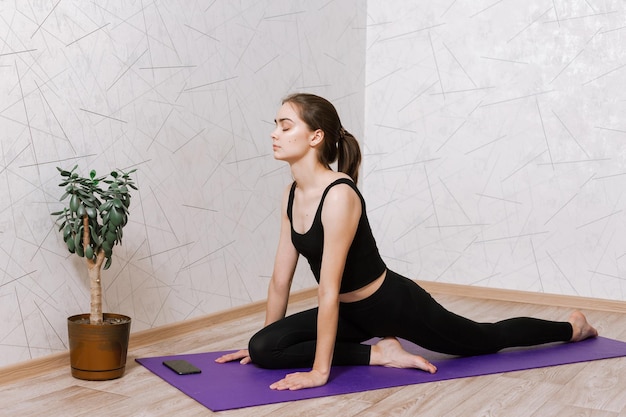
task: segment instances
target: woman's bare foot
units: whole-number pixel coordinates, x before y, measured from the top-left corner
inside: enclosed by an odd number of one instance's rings
[[[438,371],[436,367],[421,356],[412,354],[403,349],[400,343],[396,338],[390,337],[383,339],[373,346],[371,350],[370,365],[375,365],[398,368],[414,368],[423,370],[432,374]]]
[[[584,340],[588,338],[599,336],[597,330],[588,323],[586,318],[582,312],[578,311],[575,311],[570,314],[569,322],[572,326],[573,330],[572,337],[570,340],[572,342],[576,342]]]

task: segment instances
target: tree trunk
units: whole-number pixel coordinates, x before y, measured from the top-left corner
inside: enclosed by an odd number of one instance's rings
[[[102,295],[101,274],[101,270],[105,256],[104,252],[101,248],[97,253],[96,260],[92,259],[86,258],[88,273],[90,280],[90,324],[102,324],[103,320],[102,305]],[[90,245],[91,235],[89,227],[88,215],[83,216],[83,225],[84,229],[83,234],[83,247],[85,248]]]

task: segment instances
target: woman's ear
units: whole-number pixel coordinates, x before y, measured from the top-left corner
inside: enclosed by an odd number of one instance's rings
[[[312,146],[316,146],[320,144],[323,141],[324,137],[324,131],[320,129],[318,129],[313,132],[313,135],[311,139],[311,144]]]

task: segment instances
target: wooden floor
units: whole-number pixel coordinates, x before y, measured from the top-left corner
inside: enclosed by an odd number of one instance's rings
[[[66,356],[35,362],[35,366],[23,366],[0,369],[0,416],[203,416],[216,414],[222,416],[417,416],[493,416],[556,417],[561,416],[626,417],[626,358],[613,359],[410,386],[214,413],[172,387],[135,362],[134,358],[231,349],[244,347],[249,337],[263,322],[264,314],[260,306],[194,322],[188,326],[172,326],[133,337],[125,376],[118,380],[99,382],[81,381],[70,376]],[[591,300],[558,298],[552,302],[547,295],[521,297],[526,303],[480,298],[476,298],[477,289],[445,288],[428,288],[442,304],[451,310],[479,321],[492,321],[516,315],[532,316],[560,320],[566,319],[571,309],[567,303],[582,303],[584,312],[603,336],[626,341],[626,303],[604,303]],[[307,308],[316,302],[309,291],[290,305],[290,313]]]

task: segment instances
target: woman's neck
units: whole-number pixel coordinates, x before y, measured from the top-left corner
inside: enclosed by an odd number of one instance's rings
[[[316,188],[326,182],[327,174],[335,172],[316,161],[313,164],[299,163],[291,165],[291,173],[299,189],[304,189]]]

